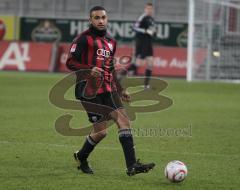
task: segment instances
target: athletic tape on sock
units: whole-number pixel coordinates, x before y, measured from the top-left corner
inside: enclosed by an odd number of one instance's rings
[[[118,131],[119,137],[128,136],[132,136],[132,129],[128,128],[126,129],[121,129]]]
[[[92,136],[87,136],[87,141],[92,145],[94,146],[98,143],[94,141],[91,137]]]

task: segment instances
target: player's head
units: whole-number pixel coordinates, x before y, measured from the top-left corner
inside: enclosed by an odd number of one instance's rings
[[[89,20],[90,24],[99,30],[106,30],[108,20],[106,11],[104,7],[98,6],[93,7],[90,11],[90,15]]]
[[[151,3],[147,3],[145,6],[144,10],[145,14],[150,15],[148,16],[153,16],[153,4]]]

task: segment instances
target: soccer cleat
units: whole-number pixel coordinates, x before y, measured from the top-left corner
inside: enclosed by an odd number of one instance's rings
[[[136,163],[134,163],[132,167],[128,168],[126,173],[127,173],[128,176],[132,176],[139,173],[146,173],[153,169],[155,165],[155,163],[151,163],[145,164],[139,162],[140,160],[138,159]]]
[[[144,85],[144,90],[150,90],[151,88],[151,86],[149,85]]]
[[[89,174],[93,174],[93,170],[92,169],[89,165],[87,160],[82,160],[78,158],[77,153],[79,152],[75,152],[73,156],[74,156],[74,158],[77,163],[78,164],[77,169],[81,170],[83,173]]]

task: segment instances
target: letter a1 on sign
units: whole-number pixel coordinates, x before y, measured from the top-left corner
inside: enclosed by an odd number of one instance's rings
[[[17,43],[13,42],[15,43],[10,43],[0,59],[0,70],[4,69],[5,66],[13,66],[17,67],[18,70],[24,71],[26,70],[25,66],[26,62],[30,60],[29,53],[29,44],[25,43],[20,43],[22,44]]]

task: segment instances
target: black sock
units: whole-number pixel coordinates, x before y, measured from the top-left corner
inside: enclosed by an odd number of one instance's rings
[[[120,129],[118,133],[119,133],[119,139],[121,143],[123,150],[126,162],[127,168],[129,168],[135,163],[136,163],[135,149],[134,146],[133,139],[131,131],[131,129]]]
[[[90,135],[88,136],[87,137],[84,144],[83,145],[82,149],[80,149],[78,153],[77,154],[77,155],[80,161],[81,160],[86,160],[90,154],[93,150],[94,148],[97,144],[97,142],[96,142],[92,139]]]
[[[132,71],[134,75],[137,75],[137,68],[136,64],[132,63],[128,68],[127,70],[129,71],[127,72]]]
[[[152,75],[152,70],[148,69],[145,70],[145,75],[144,84],[145,86],[149,85],[149,82]]]

